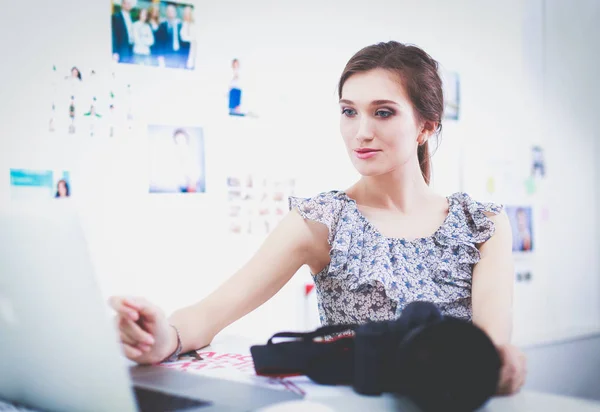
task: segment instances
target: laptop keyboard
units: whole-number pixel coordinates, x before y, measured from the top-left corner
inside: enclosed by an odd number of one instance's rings
[[[197,400],[185,397],[170,394],[145,388],[137,387],[133,387],[139,410],[143,412],[160,412],[183,411],[190,409],[195,409],[201,407],[210,405],[209,402]]]

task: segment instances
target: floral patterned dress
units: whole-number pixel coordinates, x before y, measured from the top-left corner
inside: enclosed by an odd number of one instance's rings
[[[359,210],[355,201],[342,191],[329,191],[310,198],[289,197],[289,207],[297,209],[303,218],[319,222],[329,228],[330,263],[314,276],[320,318],[323,325],[388,320],[396,318],[407,304],[416,300],[425,300],[435,303],[444,314],[467,320],[472,320],[471,287],[473,267],[481,258],[476,244],[486,242],[494,233],[494,224],[485,213],[499,214],[502,210],[502,206],[490,203],[479,203],[465,193],[460,192],[448,196],[449,208],[448,216],[432,236],[412,240],[384,237]]]

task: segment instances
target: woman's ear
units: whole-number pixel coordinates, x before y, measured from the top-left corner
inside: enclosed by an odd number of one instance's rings
[[[420,133],[417,139],[417,141],[420,146],[426,143],[437,128],[437,123],[432,121],[424,121],[422,125]]]

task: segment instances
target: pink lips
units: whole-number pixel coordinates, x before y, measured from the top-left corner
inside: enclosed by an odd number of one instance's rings
[[[368,159],[376,155],[379,151],[380,150],[370,149],[355,149],[354,152],[357,158],[362,159]]]

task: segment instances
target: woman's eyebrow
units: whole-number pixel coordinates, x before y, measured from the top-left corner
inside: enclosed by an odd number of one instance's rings
[[[391,100],[375,100],[370,103],[370,105],[374,106],[379,105],[389,104],[400,105],[396,102]],[[354,102],[350,100],[345,99],[342,99],[338,101],[340,102],[338,103],[343,104],[354,105]]]

